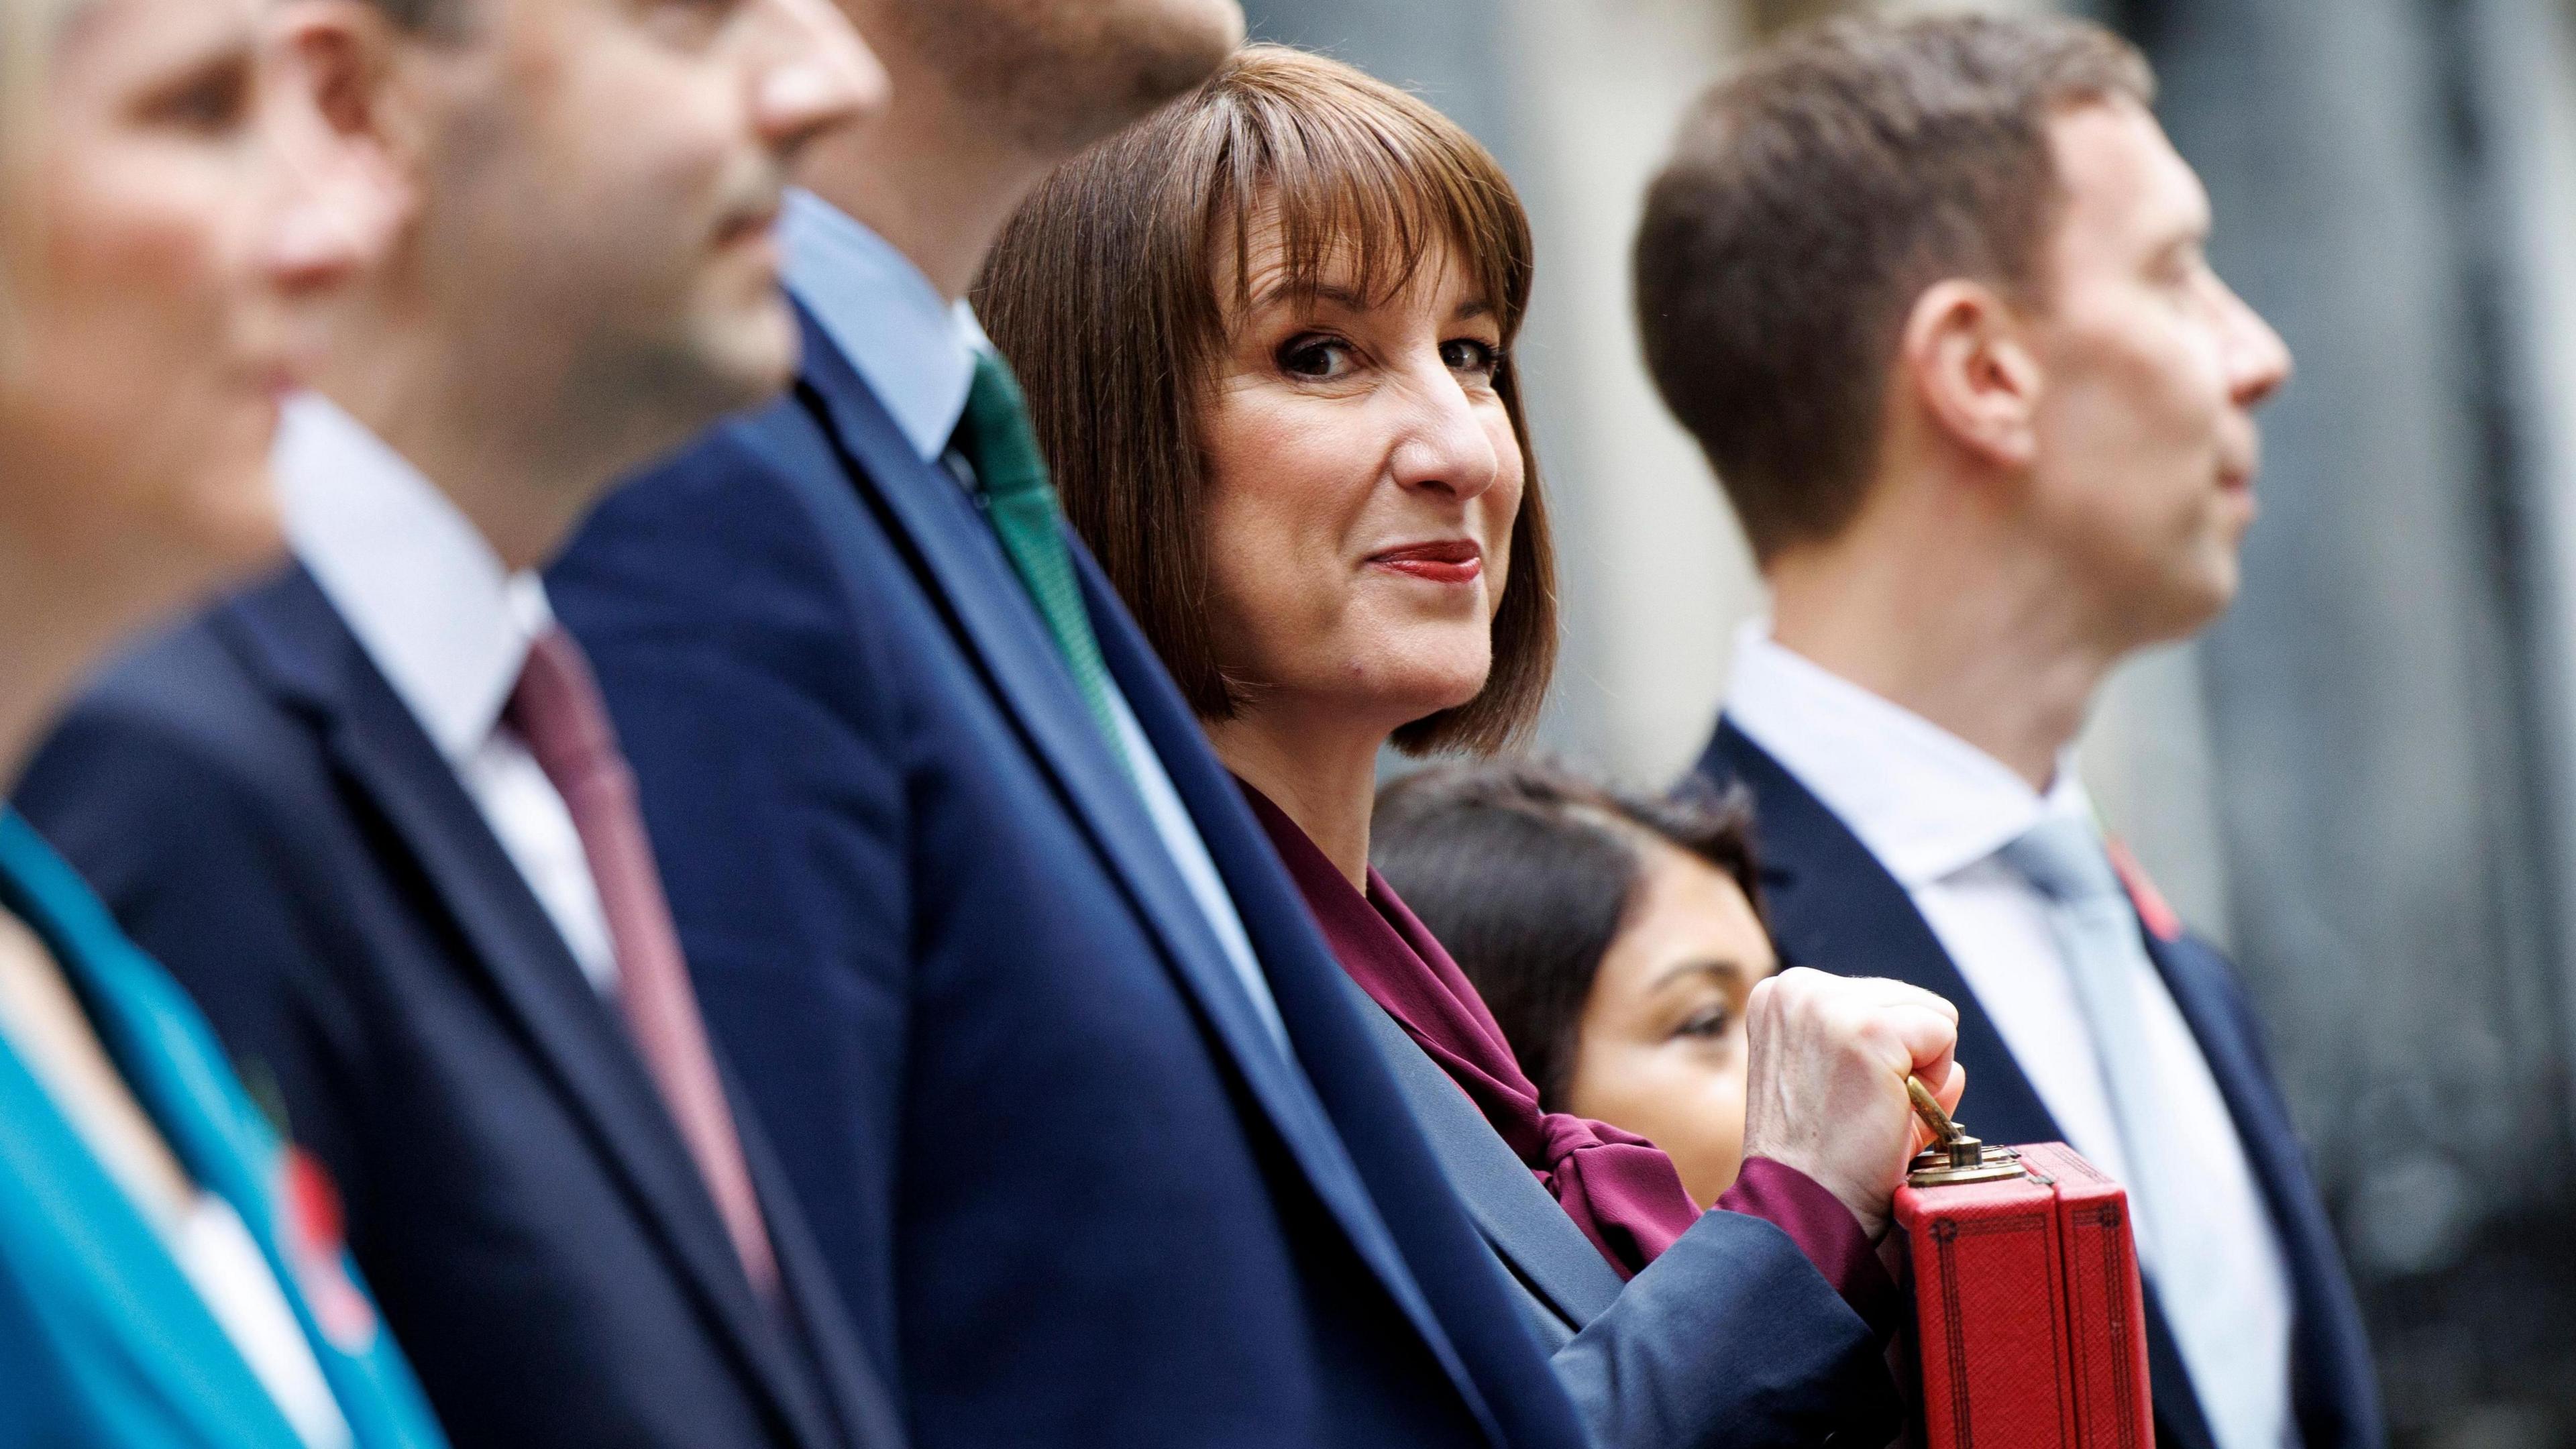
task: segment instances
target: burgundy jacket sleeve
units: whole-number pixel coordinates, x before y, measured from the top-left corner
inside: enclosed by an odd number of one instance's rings
[[[1857,1219],[1831,1192],[1799,1170],[1759,1156],[1746,1159],[1736,1182],[1715,1204],[1716,1209],[1760,1218],[1782,1229],[1882,1340],[1898,1328],[1903,1296]]]

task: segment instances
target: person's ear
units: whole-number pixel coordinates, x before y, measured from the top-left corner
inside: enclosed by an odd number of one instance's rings
[[[363,0],[280,0],[270,10],[264,60],[280,100],[271,110],[300,181],[301,202],[313,225],[336,229],[343,245],[368,258],[379,257],[389,242],[417,213],[420,195],[417,164],[424,127],[416,97],[405,95],[396,63],[404,37],[382,9]]]
[[[1992,466],[2015,471],[2029,467],[2037,453],[2036,423],[2043,376],[2020,316],[1994,288],[1955,278],[1928,287],[1908,313],[1899,343],[1900,377],[1934,429],[1954,445]]]

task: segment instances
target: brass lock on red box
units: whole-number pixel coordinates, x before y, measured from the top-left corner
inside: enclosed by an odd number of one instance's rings
[[[1990,1148],[1960,1129],[1916,1081],[1908,1087],[1936,1141],[1915,1162],[1893,1205],[1915,1301],[1913,1345],[1921,1382],[1913,1440],[1925,1449],[2154,1449],[2143,1296],[2124,1189],[2062,1143]]]

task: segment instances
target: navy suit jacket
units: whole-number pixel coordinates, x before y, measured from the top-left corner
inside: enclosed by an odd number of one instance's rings
[[[1783,963],[1906,981],[1952,1000],[1960,1012],[1958,1055],[1972,1083],[1968,1115],[1985,1140],[2010,1143],[2065,1140],[2063,1134],[1908,894],[1839,818],[1767,752],[1723,719],[1699,769],[1711,779],[1740,781],[1755,798],[1766,903]],[[2304,1449],[2380,1449],[2385,1440],[2372,1363],[2346,1270],[2262,1045],[2261,1030],[2224,957],[2200,940],[2163,940],[2140,926],[2148,951],[2197,1041],[2230,1111],[2272,1219],[2294,1290],[2293,1407]],[[2209,1449],[2212,1439],[2151,1285],[2148,1297],[2150,1354],[2159,1445]]]
[[[349,1243],[441,1419],[458,1445],[879,1449],[899,1443],[891,1396],[874,1376],[759,1132],[742,1134],[783,1272],[783,1312],[757,1300],[689,1154],[617,1018],[593,989],[459,781],[307,573],[297,567],[127,658],[75,708],[26,776],[20,802],[103,895],[127,931],[193,991],[256,1094],[271,1095],[343,1188]]]
[[[808,321],[806,375],[794,400],[718,433],[608,502],[552,575],[550,596],[591,652],[642,778],[646,807],[710,1012],[766,1112],[842,1282],[924,1445],[1581,1444],[1585,1435],[1504,1274],[1467,1219],[1292,884],[1169,679],[1076,540],[1076,563],[1107,662],[1200,830],[1268,973],[1298,1064],[1271,1042],[971,497],[913,450],[831,341]],[[1676,1417],[1727,1399],[1746,1444],[1812,1442],[1835,1386],[1781,1368],[1822,1358],[1810,1336],[1849,1328],[1837,1305],[1785,1317],[1672,1310],[1706,1335],[1688,1354],[1735,1371],[1682,1396]],[[1645,1352],[1599,1355],[1596,1377],[1655,1378],[1662,1367]]]

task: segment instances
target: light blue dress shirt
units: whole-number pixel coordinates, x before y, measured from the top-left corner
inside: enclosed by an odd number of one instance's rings
[[[941,463],[966,409],[977,349],[991,347],[965,301],[947,302],[920,270],[892,244],[808,191],[790,192],[782,224],[788,286],[852,363],[919,455],[936,465]],[[1148,815],[1261,1018],[1278,1044],[1293,1057],[1276,1004],[1237,911],[1200,834],[1128,703],[1112,680],[1108,699]]]

